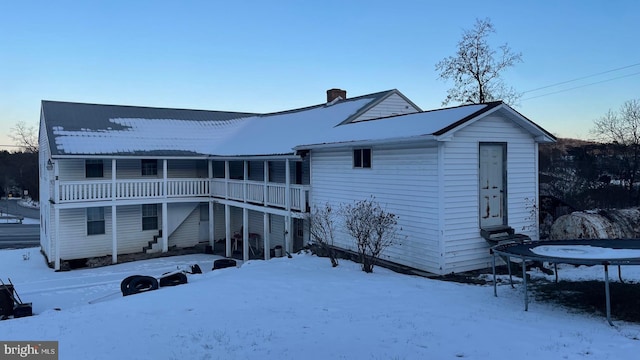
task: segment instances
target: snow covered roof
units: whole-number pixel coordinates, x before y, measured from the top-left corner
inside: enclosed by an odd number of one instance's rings
[[[292,154],[295,150],[360,141],[379,141],[419,137],[427,139],[435,139],[468,123],[491,111],[499,108],[538,136],[552,136],[501,102],[457,107],[364,121],[351,121],[390,95],[399,93],[396,89],[324,104],[276,113],[263,114],[89,104],[47,101],[42,101],[42,119],[46,125],[52,156],[219,156],[224,157]]]
[[[52,156],[79,155],[195,156],[226,156],[291,154],[295,145],[300,144],[301,139],[314,138],[342,122],[348,122],[396,90],[391,90],[334,102],[330,105],[324,104],[276,113],[263,114],[107,105],[46,101],[42,101],[42,116],[47,129]]]
[[[456,131],[492,113],[499,112],[501,116],[508,118],[531,133],[539,142],[555,142],[555,137],[499,100],[498,102],[466,105],[449,108],[421,112],[352,123],[333,128],[323,134],[321,141],[296,146],[295,150],[301,150],[331,146],[339,146],[345,143],[388,142],[397,140],[402,141],[414,138],[426,141],[435,141],[446,138]]]

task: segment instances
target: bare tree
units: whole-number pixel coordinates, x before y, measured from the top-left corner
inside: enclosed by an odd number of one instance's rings
[[[626,186],[632,199],[635,191],[635,185],[637,181],[640,169],[640,100],[636,99],[627,101],[623,104],[618,112],[610,110],[602,117],[594,121],[594,127],[591,132],[594,135],[601,141],[612,144],[617,153],[619,159],[622,160],[621,172],[618,176],[622,183]],[[636,196],[636,204],[640,203],[640,196]]]
[[[364,272],[371,273],[382,251],[394,243],[397,237],[397,216],[392,213],[386,212],[372,196],[370,199],[355,202],[354,204],[344,206],[343,211],[345,215],[345,225],[348,233],[355,239],[357,248],[362,266]]]
[[[335,226],[336,212],[332,210],[332,206],[327,202],[323,208],[314,207],[314,211],[310,214],[310,233],[313,244],[311,245],[316,245],[323,255],[327,255],[330,259],[333,268],[339,265],[335,248],[334,247]]]
[[[513,53],[507,43],[498,47],[499,51],[495,59],[496,51],[488,44],[487,39],[495,30],[489,18],[482,20],[476,19],[476,23],[473,29],[463,31],[462,39],[458,43],[458,49],[455,56],[450,56],[437,63],[435,67],[440,79],[454,81],[454,86],[448,90],[446,99],[442,102],[444,106],[452,102],[459,102],[465,104],[476,104],[499,100],[512,104],[517,103],[521,95],[511,87],[505,85],[500,76],[503,71],[517,63],[522,62],[522,53]]]
[[[37,153],[39,149],[38,140],[38,132],[35,126],[31,125],[27,125],[24,121],[19,121],[11,129],[9,136],[14,142],[18,146],[24,149],[25,152],[32,153]]]

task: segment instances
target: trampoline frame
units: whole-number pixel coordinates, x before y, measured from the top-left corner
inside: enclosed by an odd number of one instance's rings
[[[606,312],[607,321],[612,327],[614,325],[611,319],[610,288],[609,290],[609,265],[618,266],[618,276],[622,283],[621,270],[620,265],[640,265],[640,257],[626,258],[617,258],[613,259],[607,258],[574,258],[547,256],[537,254],[532,252],[530,248],[541,246],[576,245],[582,245],[595,246],[613,249],[640,250],[640,239],[577,239],[571,240],[533,241],[528,242],[501,244],[491,247],[493,278],[494,296],[497,297],[496,269],[496,256],[505,257],[508,269],[511,286],[513,289],[513,282],[510,263],[512,257],[522,259],[522,273],[524,289],[524,310],[528,312],[528,297],[526,273],[526,260],[554,263],[556,282],[558,282],[558,277],[557,264],[561,263],[577,265],[603,265],[604,269]]]

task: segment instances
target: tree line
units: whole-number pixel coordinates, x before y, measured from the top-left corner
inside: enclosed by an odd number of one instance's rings
[[[39,191],[38,156],[38,152],[29,152],[25,151],[17,152],[0,151],[0,197],[20,197],[24,195],[26,190],[28,196],[35,200],[38,200]]]

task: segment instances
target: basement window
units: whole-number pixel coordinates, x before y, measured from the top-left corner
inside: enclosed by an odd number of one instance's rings
[[[85,174],[86,178],[100,178],[104,177],[104,170],[103,161],[101,160],[88,159],[86,160],[85,161]]]
[[[86,208],[87,226],[87,235],[96,235],[105,234],[105,220],[104,207],[97,207],[93,208]]]
[[[149,230],[158,230],[158,208],[156,204],[142,204],[142,231]]]
[[[371,149],[370,149],[364,148],[366,149],[354,149],[353,152],[353,167],[356,168],[371,168]]]

